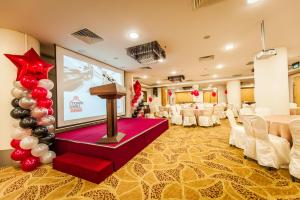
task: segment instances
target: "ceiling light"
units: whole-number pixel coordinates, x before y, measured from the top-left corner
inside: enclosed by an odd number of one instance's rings
[[[221,69],[225,66],[223,64],[219,64],[215,67],[218,69]]]
[[[141,78],[146,79],[149,77],[146,75],[145,75]]]
[[[165,61],[164,60],[163,58],[159,58],[161,59],[157,59],[159,60],[157,61],[161,63]]]
[[[247,4],[253,4],[258,2],[260,0],[247,0]]]
[[[231,44],[227,44],[225,47],[225,50],[228,51],[233,49],[234,48],[234,44],[230,43]]]
[[[159,80],[157,80],[156,83],[159,84],[162,82]]]
[[[131,32],[130,34],[129,32],[129,36],[131,39],[135,39],[139,38],[139,34],[135,32]]]
[[[219,76],[216,74],[215,74],[211,77],[216,78]]]
[[[171,74],[174,75],[178,72],[175,71],[172,71]]]

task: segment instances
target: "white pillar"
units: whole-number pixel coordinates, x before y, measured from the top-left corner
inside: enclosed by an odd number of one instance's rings
[[[227,98],[228,104],[232,104],[233,105],[238,109],[242,108],[241,107],[241,85],[240,80],[233,80],[235,81],[231,81],[227,82]]]
[[[254,71],[255,91],[256,107],[265,107],[270,108],[273,114],[289,114],[289,98],[288,65],[287,48],[277,48],[277,55],[263,60],[258,60],[254,59]]]
[[[22,55],[31,48],[34,48],[39,54],[40,50],[39,42],[35,39],[23,33],[11,30],[5,29],[0,29],[0,63],[1,69],[0,78],[2,86],[1,87],[0,104],[1,112],[0,119],[1,123],[0,130],[0,150],[6,150],[11,149],[10,144],[11,138],[9,134],[15,130],[12,125],[13,121],[10,115],[11,109],[12,111],[11,101],[13,98],[11,94],[11,90],[13,87],[13,82],[16,78],[17,74],[17,68],[10,60],[6,58],[3,54],[13,54]]]
[[[125,102],[126,114],[125,112],[126,117],[131,117],[131,102],[133,95],[133,74],[129,72],[125,72],[124,76],[124,80],[126,89],[126,98]]]
[[[218,103],[226,103],[227,101],[227,95],[225,94],[226,86],[224,85],[219,85],[221,86],[217,86],[218,98]]]

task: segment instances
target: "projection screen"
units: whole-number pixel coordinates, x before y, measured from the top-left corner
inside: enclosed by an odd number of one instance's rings
[[[57,128],[75,125],[94,121],[104,119],[106,118],[106,99],[101,99],[97,96],[90,95],[89,90],[90,87],[98,86],[110,83],[114,81],[124,86],[124,71],[110,66],[106,64],[58,46],[56,46],[56,66],[57,88]],[[117,100],[117,105],[118,115],[125,115],[125,97]]]

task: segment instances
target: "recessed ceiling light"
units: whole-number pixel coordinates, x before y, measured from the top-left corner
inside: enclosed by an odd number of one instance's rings
[[[157,59],[159,60],[157,61],[161,63],[165,61],[164,60],[163,58],[159,58],[161,59]]]
[[[216,74],[215,74],[211,77],[216,78],[219,76]]]
[[[223,64],[219,64],[215,67],[218,69],[221,69],[225,66]]]
[[[157,80],[156,83],[159,84],[162,82],[159,80]]]
[[[172,71],[171,74],[174,75],[178,72],[175,71]]]
[[[145,75],[141,78],[146,79],[149,77],[146,75]]]
[[[253,4],[258,2],[260,0],[247,0],[247,4]]]
[[[129,36],[131,39],[135,39],[139,38],[139,34],[135,32],[131,32],[130,34],[129,32]]]
[[[226,45],[225,46],[225,50],[228,51],[233,49],[234,48],[234,44],[230,43]]]

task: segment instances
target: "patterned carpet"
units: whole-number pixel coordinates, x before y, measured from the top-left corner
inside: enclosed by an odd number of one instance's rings
[[[289,176],[288,170],[275,170],[269,171],[265,168],[259,166],[253,161],[243,159],[242,151],[228,145],[228,139],[229,127],[227,121],[222,121],[222,125],[214,128],[185,128],[177,126],[173,126],[122,168],[104,181],[98,185],[89,182],[51,169],[51,166],[44,166],[35,171],[28,173],[24,173],[18,169],[10,167],[0,169],[0,199],[50,199],[67,199],[71,200],[82,199],[103,199],[107,200],[114,199],[128,200],[143,199],[225,199],[300,199],[300,183],[292,183]]]

